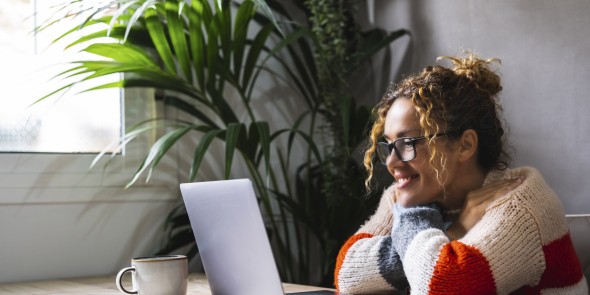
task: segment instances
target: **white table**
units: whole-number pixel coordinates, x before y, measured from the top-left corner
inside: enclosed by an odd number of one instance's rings
[[[122,294],[117,289],[115,285],[115,275],[106,276],[55,280],[12,283],[0,284],[0,295],[9,294],[46,295],[53,294],[70,295],[77,294],[81,295],[104,294]],[[210,289],[205,275],[200,273],[189,273],[187,295],[211,295]],[[319,290],[330,290],[324,288],[309,286],[290,284],[283,284],[285,292],[301,292]]]

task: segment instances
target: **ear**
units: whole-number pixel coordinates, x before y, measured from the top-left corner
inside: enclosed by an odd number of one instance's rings
[[[457,148],[458,156],[459,161],[464,162],[475,158],[477,152],[478,144],[478,136],[475,130],[471,129],[466,129],[456,143],[458,144]]]

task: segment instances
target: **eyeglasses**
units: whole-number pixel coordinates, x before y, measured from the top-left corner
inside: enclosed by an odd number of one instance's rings
[[[379,159],[382,164],[386,164],[388,159],[394,150],[398,158],[403,162],[407,162],[415,159],[416,155],[416,151],[415,147],[416,143],[427,138],[432,138],[438,136],[446,135],[448,133],[438,133],[433,135],[416,137],[405,137],[399,138],[392,142],[393,143],[381,142],[377,143],[376,151]]]

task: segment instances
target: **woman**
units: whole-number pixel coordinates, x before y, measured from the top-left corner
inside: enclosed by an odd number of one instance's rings
[[[376,109],[378,117],[371,131],[371,144],[365,154],[365,165],[368,171],[367,189],[373,175],[373,158],[376,153],[396,182],[384,192],[376,213],[343,246],[338,257],[335,274],[336,287],[342,292],[351,294],[376,293],[410,289],[412,294],[569,294],[588,294],[588,287],[571,241],[563,208],[557,196],[547,185],[537,170],[527,167],[508,169],[497,95],[501,91],[500,78],[491,68],[496,59],[482,60],[468,52],[467,57],[447,57],[455,67],[428,66],[419,74],[406,78],[393,89],[389,89]]]

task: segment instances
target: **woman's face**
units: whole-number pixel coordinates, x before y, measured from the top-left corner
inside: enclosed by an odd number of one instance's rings
[[[408,162],[401,162],[393,151],[387,160],[387,169],[394,178],[396,182],[397,189],[396,202],[405,207],[413,206],[435,202],[444,203],[444,195],[443,190],[437,179],[435,171],[429,163],[430,154],[428,149],[426,140],[421,140],[416,143],[415,147],[416,157]],[[401,137],[418,137],[423,135],[419,122],[418,114],[409,99],[401,98],[395,100],[388,112],[386,116],[384,128],[384,138],[390,143]],[[435,141],[437,150],[447,155],[446,169],[448,177],[445,182],[445,186],[452,181],[453,169],[453,160],[452,155],[442,139]]]

